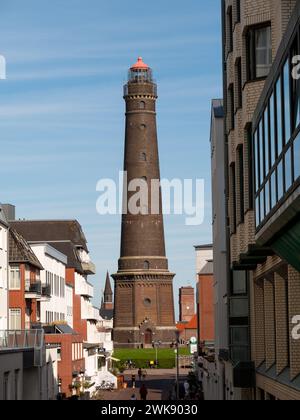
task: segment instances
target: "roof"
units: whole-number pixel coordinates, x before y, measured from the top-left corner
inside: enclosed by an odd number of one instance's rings
[[[193,247],[197,250],[207,250],[205,249],[209,250],[213,249],[213,244],[207,244],[203,245],[198,245]]]
[[[189,322],[181,322],[177,323],[176,328],[179,330],[183,331],[189,329],[197,329],[198,325],[197,318],[197,314],[195,314]]]
[[[22,235],[19,234],[16,230],[11,228],[9,232],[9,263],[25,263],[29,264],[43,271],[43,267],[29,245]]]
[[[212,274],[214,273],[214,269],[213,262],[212,260],[208,260],[204,266],[198,274],[201,275],[205,275]]]
[[[84,271],[77,250],[82,247],[88,253],[87,242],[85,236],[78,221],[74,220],[52,220],[28,221],[12,221],[10,225],[23,235],[26,240],[33,243],[36,242],[38,243],[45,242],[49,244],[54,248],[63,254],[66,255],[68,260],[67,265],[68,268],[73,268],[80,273],[84,274]]]
[[[107,272],[105,288],[104,292],[104,296],[108,295],[112,295],[113,293],[112,291],[110,279],[109,272]]]
[[[47,326],[47,325],[43,327],[45,332],[45,334],[62,334],[79,335],[67,324],[55,324]]]
[[[0,223],[6,226],[8,226],[8,223],[6,218],[5,213],[0,203]]]
[[[102,318],[102,319],[107,320],[112,320],[114,315],[114,310],[112,309],[106,309],[102,307],[101,306],[99,313]]]
[[[138,59],[136,63],[131,67],[131,70],[137,70],[142,69],[140,70],[145,70],[149,69],[149,66],[143,62],[143,61],[142,57],[138,57]]]
[[[72,242],[76,246],[80,246],[88,253],[87,242],[81,226],[77,220],[39,220],[35,221],[27,220],[20,220],[18,221],[12,221],[10,225],[19,231],[28,241],[46,242],[68,240]]]

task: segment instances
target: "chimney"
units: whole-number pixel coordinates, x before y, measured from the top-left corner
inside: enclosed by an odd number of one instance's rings
[[[7,220],[10,221],[15,221],[15,217],[16,213],[15,206],[10,204],[2,204],[2,208],[6,217]]]

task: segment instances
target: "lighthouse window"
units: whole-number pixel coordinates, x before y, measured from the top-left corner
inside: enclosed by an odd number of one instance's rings
[[[144,301],[144,305],[147,307],[151,306],[151,299],[147,298],[145,298]]]
[[[141,130],[145,130],[146,129],[146,125],[145,124],[141,124],[140,128]]]
[[[145,261],[144,264],[144,268],[145,270],[149,270],[150,269],[150,265],[149,261]]]
[[[141,160],[145,162],[147,161],[147,157],[146,153],[142,152],[141,155]]]
[[[145,109],[146,107],[146,103],[143,101],[142,100],[139,104],[139,108],[141,109]]]

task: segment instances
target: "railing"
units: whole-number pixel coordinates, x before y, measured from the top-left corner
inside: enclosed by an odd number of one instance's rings
[[[44,343],[44,331],[40,329],[38,330],[5,330],[0,331],[0,351],[17,350],[34,350],[34,366],[41,366],[43,363],[43,356],[45,348]]]
[[[40,294],[42,293],[42,285],[40,281],[38,281],[33,283],[27,284],[26,284],[25,288],[25,292],[29,293]]]
[[[42,296],[51,297],[51,286],[47,284],[43,284],[42,287]]]

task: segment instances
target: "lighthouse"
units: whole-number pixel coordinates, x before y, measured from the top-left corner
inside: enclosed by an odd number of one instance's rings
[[[156,117],[157,86],[154,80],[151,68],[139,57],[137,61],[130,69],[128,75],[128,81],[124,87],[124,98],[126,105],[126,118],[124,164],[124,171],[126,175],[124,186],[124,209],[122,217],[120,258],[118,264],[118,272],[112,276],[115,282],[114,322],[113,339],[116,348],[142,348],[152,347],[154,342],[160,342],[162,346],[169,346],[175,339],[175,323],[173,289],[173,282],[174,274],[169,271],[165,245],[161,190],[160,187],[154,197],[151,193],[151,184],[160,182],[160,173]],[[136,180],[142,180],[148,187],[148,202],[147,211],[131,213],[129,204],[134,192],[128,192],[130,184]],[[156,208],[155,212],[151,211],[152,207]]]

